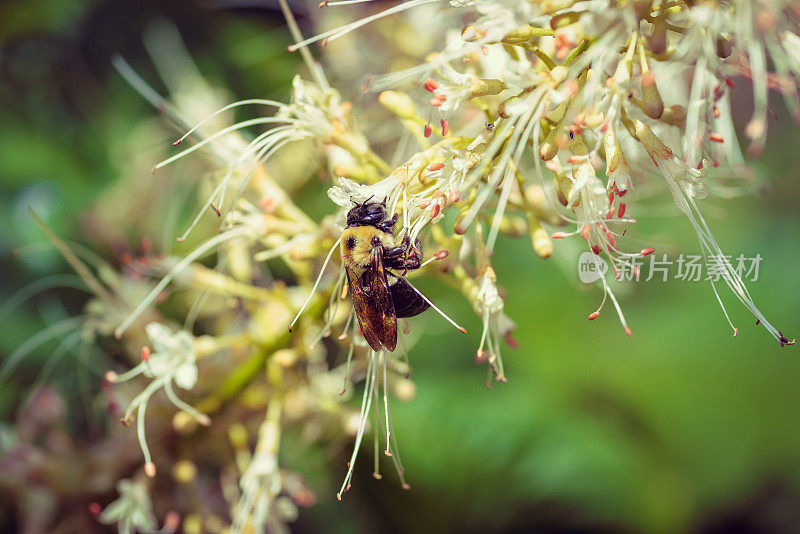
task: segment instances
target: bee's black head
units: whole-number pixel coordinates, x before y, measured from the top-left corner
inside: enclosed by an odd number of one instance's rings
[[[362,204],[358,204],[348,212],[347,219],[347,226],[375,226],[383,221],[387,218],[386,211],[386,207],[383,203],[371,202],[367,201]]]

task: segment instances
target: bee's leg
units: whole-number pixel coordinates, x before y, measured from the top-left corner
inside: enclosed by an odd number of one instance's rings
[[[422,255],[423,257],[421,241],[416,238],[412,246],[409,241],[404,258],[403,269],[406,271],[419,269],[421,265]]]
[[[414,270],[420,268],[422,257],[422,248],[420,240],[416,239],[412,245],[409,237],[405,236],[400,245],[384,250],[384,265],[395,270],[402,270],[404,275],[410,270]]]
[[[391,219],[388,219],[377,224],[376,227],[381,230],[388,233],[394,233],[394,227],[398,219],[398,215],[396,212]]]
[[[404,269],[405,258],[408,247],[406,238],[404,238],[401,244],[388,248],[384,248],[383,253],[383,262],[385,266],[394,269]]]

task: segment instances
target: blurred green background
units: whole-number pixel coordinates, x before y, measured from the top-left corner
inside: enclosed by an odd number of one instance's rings
[[[800,532],[800,362],[796,348],[781,348],[723,291],[740,335],[734,340],[707,282],[640,283],[617,290],[634,336],[627,339],[610,307],[591,324],[585,318],[600,302],[601,293],[578,283],[574,258],[561,249],[547,262],[536,257],[527,240],[501,239],[494,264],[500,281],[508,292],[507,312],[517,321],[519,348],[504,350],[508,383],[484,388],[484,369],[472,363],[479,323],[457,294],[422,279],[419,284],[471,332],[458,337],[443,323],[433,320],[411,355],[417,395],[410,403],[393,403],[393,417],[411,491],[403,491],[392,474],[377,482],[371,476],[370,450],[363,452],[352,490],[340,504],[324,481],[316,488],[319,504],[303,511],[292,528],[299,532],[777,532]],[[159,92],[167,92],[141,39],[155,20],[174,22],[200,72],[226,101],[254,97],[286,99],[293,74],[302,70],[299,59],[284,50],[290,39],[274,2],[201,2],[30,0],[0,4],[0,266],[0,302],[26,284],[69,269],[49,247],[26,211],[32,205],[59,234],[114,262],[121,252],[140,250],[142,237],[151,237],[157,249],[171,246],[176,220],[184,216],[174,195],[188,195],[188,188],[168,183],[172,174],[150,182],[153,196],[132,200],[119,193],[123,181],[150,180],[149,169],[173,139],[165,128],[163,139],[144,134],[143,125],[164,120],[111,68],[111,56],[119,52]],[[703,202],[710,224],[726,253],[763,256],[759,280],[749,286],[758,306],[790,339],[800,333],[800,159],[796,126],[782,118],[771,131],[767,152],[753,167],[766,179],[760,195]],[[0,318],[0,351],[6,357],[47,325],[82,309],[85,293],[62,287],[48,290]],[[642,207],[637,236],[652,236],[641,245],[698,254],[698,243],[686,220],[677,216],[648,219]],[[9,422],[54,350],[47,344],[27,357],[0,389],[0,419]],[[98,355],[69,356],[61,365],[67,372],[47,379],[68,396],[94,387],[104,368],[93,364]],[[299,457],[284,449],[287,463],[313,480],[339,480],[344,474],[346,449],[333,462]],[[0,493],[0,531],[14,531],[14,504]],[[321,216],[334,210],[320,197],[302,200]],[[740,83],[737,96],[746,108],[749,90]],[[119,229],[95,224],[120,216]],[[192,172],[191,163],[172,172]],[[776,112],[784,118],[783,104],[775,103]],[[125,216],[143,220],[125,225]],[[364,102],[355,92],[343,96]]]

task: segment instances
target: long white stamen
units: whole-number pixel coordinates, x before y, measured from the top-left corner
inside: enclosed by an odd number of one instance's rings
[[[465,333],[467,332],[465,328],[459,325],[453,320],[449,317],[441,310],[429,299],[413,285],[408,281],[409,286],[419,295],[436,311],[444,318],[459,330],[460,332]]]
[[[142,403],[138,406],[137,421],[137,436],[145,462],[145,469],[149,476],[153,469],[154,464],[153,464],[150,451],[146,441],[145,428],[145,421],[146,403]]]
[[[379,409],[374,410],[373,427],[373,456],[374,460],[373,473],[373,477],[380,480],[382,477],[379,471],[379,419]],[[378,391],[376,388],[374,391],[374,402],[376,406],[379,406]]]
[[[386,445],[385,454],[391,457],[390,446],[389,416],[387,377],[386,354],[382,352],[381,355],[382,370],[383,376],[383,398],[385,418],[386,434]],[[375,431],[377,435],[377,426]]]
[[[325,337],[329,334],[337,313],[341,300],[339,297],[345,276],[345,269],[342,268],[337,282],[332,291],[326,311],[328,318],[325,324],[322,328],[319,334],[311,344],[310,347],[314,347]]]
[[[324,261],[319,274],[306,300],[292,321],[289,326],[289,331],[291,332],[294,325],[301,315],[309,303],[317,289],[324,273],[326,267],[334,252],[337,248],[341,240],[341,235],[336,241],[328,253]]]
[[[167,381],[164,386],[164,389],[169,399],[176,407],[192,416],[195,419],[202,425],[206,426],[210,425],[211,421],[210,417],[208,415],[204,414],[179,398],[173,389],[171,381]]]
[[[399,12],[421,5],[440,2],[437,0],[412,0],[412,1],[401,4],[365,18],[339,27],[325,32],[292,45],[288,47],[289,51],[293,52],[308,45],[326,38],[330,41],[347,34],[361,27],[374,21]]]
[[[208,121],[222,113],[230,109],[247,105],[265,105],[279,108],[283,105],[279,102],[265,99],[248,99],[235,102],[227,105],[219,109],[201,121],[183,135],[183,136],[173,143],[173,146],[177,146],[204,124]]]
[[[63,335],[72,330],[80,327],[80,326],[85,317],[80,316],[64,319],[46,328],[30,338],[7,357],[3,361],[0,367],[0,386],[4,381],[10,375],[23,358],[39,346],[52,338]]]
[[[323,7],[333,7],[338,6],[355,4],[369,2],[373,2],[376,0],[339,0],[341,1],[330,2],[326,2],[320,6]]]
[[[343,381],[343,387],[339,394],[339,396],[343,395],[346,391],[348,379],[350,376],[350,369],[355,346],[354,341],[358,331],[358,327],[354,323],[353,327],[353,331],[348,353]],[[350,323],[353,319],[354,313],[351,313],[343,331],[345,332],[348,330]]]
[[[243,227],[239,227],[228,231],[210,239],[190,253],[173,267],[140,303],[114,332],[115,337],[120,338],[127,329],[156,298],[161,292],[172,280],[172,279],[190,264],[226,241],[245,235],[249,230]]]
[[[376,377],[375,377],[377,365],[375,361],[377,354],[373,349],[370,352],[368,366],[365,383],[365,392],[362,400],[362,404],[360,414],[360,422],[353,450],[349,464],[348,470],[342,485],[337,495],[337,499],[341,500],[343,494],[349,487],[352,477],[354,469],[356,457],[361,444],[371,406]]]
[[[153,170],[157,170],[195,151],[220,137],[237,130],[260,124],[281,123],[297,123],[296,119],[272,117],[262,117],[260,118],[249,119],[227,127],[205,138],[196,144],[160,162],[153,167]]]

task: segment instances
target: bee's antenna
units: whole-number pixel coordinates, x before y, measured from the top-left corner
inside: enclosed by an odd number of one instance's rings
[[[413,285],[407,280],[406,281],[411,288],[436,311],[444,318],[454,326],[462,333],[467,333],[466,329],[458,324],[448,316],[440,309],[428,298]]]

